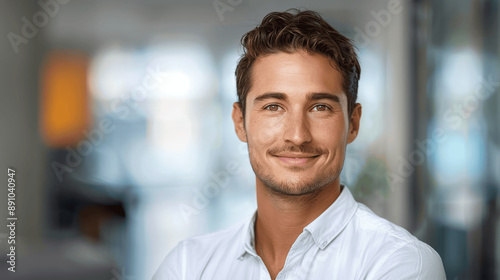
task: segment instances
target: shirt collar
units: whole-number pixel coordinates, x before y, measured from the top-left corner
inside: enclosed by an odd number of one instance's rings
[[[315,243],[319,248],[324,249],[347,225],[353,216],[357,209],[358,205],[354,199],[349,189],[345,186],[341,184],[341,192],[339,196],[324,212],[303,229],[311,234]],[[242,259],[246,252],[254,256],[258,256],[254,248],[254,228],[257,212],[256,210],[251,218],[244,226],[241,234],[240,250],[238,254],[238,259]]]
[[[323,249],[334,239],[338,236],[338,235],[347,225],[357,210],[358,204],[354,199],[349,189],[345,186],[341,184],[341,192],[338,198],[319,216],[315,220],[304,228],[312,235],[313,239],[317,246]]]
[[[237,259],[240,260],[243,258],[246,253],[248,253],[254,256],[258,256],[254,248],[254,227],[257,214],[257,210],[256,209],[250,220],[246,222],[246,223],[241,233],[240,243],[240,247],[239,251],[237,255]]]

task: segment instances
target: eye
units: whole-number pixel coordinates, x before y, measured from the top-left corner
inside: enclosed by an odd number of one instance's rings
[[[280,106],[275,104],[271,104],[264,107],[265,110],[274,111],[278,111],[280,108]]]
[[[331,109],[328,106],[319,104],[320,105],[316,105],[312,108],[315,109],[317,110],[315,111],[327,111]]]

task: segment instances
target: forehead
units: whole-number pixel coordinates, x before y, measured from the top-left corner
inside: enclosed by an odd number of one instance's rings
[[[310,54],[304,51],[297,51],[299,52],[287,53],[281,52],[260,57],[255,61],[252,71],[252,86],[248,94],[248,98],[252,99],[257,95],[267,92],[281,92],[286,94],[290,97],[304,97],[307,93],[316,92],[324,92],[339,95],[339,98],[345,98],[345,94],[342,94],[342,78],[340,72],[332,67],[333,63],[326,56],[319,54]]]

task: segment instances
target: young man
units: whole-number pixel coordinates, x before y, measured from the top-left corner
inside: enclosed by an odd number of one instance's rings
[[[258,209],[251,220],[227,230],[183,240],[168,255],[152,279],[320,279],[445,279],[441,258],[431,247],[420,241],[404,229],[376,215],[365,206],[355,201],[348,188],[340,184],[339,176],[343,166],[347,144],[355,140],[359,130],[362,107],[356,100],[360,68],[354,48],[350,41],[325,22],[316,12],[293,12],[269,13],[257,28],[244,35],[242,42],[245,51],[238,64],[236,71],[238,102],[234,102],[232,115],[237,135],[241,141],[248,143],[250,161],[256,176],[256,188]]]

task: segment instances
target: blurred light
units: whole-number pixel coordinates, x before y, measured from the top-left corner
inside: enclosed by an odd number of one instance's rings
[[[94,156],[87,159],[91,164],[87,164],[91,176],[85,176],[85,178],[88,182],[92,182],[96,184],[96,185],[112,187],[123,187],[126,183],[126,177],[123,173],[122,165],[118,156],[115,150],[98,146],[96,146]]]
[[[166,93],[169,96],[173,96],[186,97],[189,92],[190,88],[190,84],[196,81],[190,81],[189,77],[185,73],[177,71],[173,71],[165,73],[165,77],[163,82],[159,84],[159,91]]]
[[[129,144],[126,148],[125,163],[131,179],[131,184],[143,188],[157,188],[168,187],[174,184],[178,185],[183,184],[201,184],[206,177],[208,170],[214,164],[210,161],[209,154],[211,152],[197,142],[186,145],[187,148],[175,150],[175,145],[170,149],[166,149],[162,147],[154,146],[145,141],[136,141]]]
[[[486,169],[485,163],[487,162],[486,157],[486,132],[478,129],[469,129],[468,133],[467,144],[467,169],[469,178],[477,182],[483,177]]]
[[[474,93],[475,90],[479,83],[478,78],[482,76],[480,58],[474,50],[470,49],[461,49],[459,50],[452,50],[443,52],[443,65],[440,74],[441,78],[439,80],[443,80],[443,87],[438,92],[438,97],[462,97]]]
[[[379,54],[364,48],[364,50],[359,54],[363,72],[362,77],[359,82],[358,99],[357,101],[363,105],[363,116],[361,119],[361,129],[357,138],[350,146],[354,147],[356,150],[361,151],[370,147],[370,146],[382,133],[384,126],[384,110],[379,109],[389,105],[383,104],[389,96],[384,88],[384,82],[386,78],[385,71],[383,65],[385,64],[381,59]]]
[[[211,53],[205,45],[205,41],[179,35],[161,37],[158,42],[139,49],[124,49],[118,46],[109,46],[99,51],[93,62],[91,72],[91,85],[95,99],[104,113],[111,113],[113,117],[121,119],[128,126],[136,122],[135,115],[144,113],[146,133],[131,141],[121,141],[118,145],[123,152],[125,173],[129,175],[131,185],[146,187],[165,187],[172,181],[193,182],[201,180],[210,166],[207,162],[214,159],[208,158],[214,135],[207,135],[216,132],[209,127],[214,124],[211,120],[211,101],[217,91],[217,80]],[[134,132],[129,130],[116,132],[116,136],[128,140]],[[114,179],[101,176],[101,180]],[[200,136],[204,131],[204,137],[200,140]],[[115,169],[112,174],[118,174]]]
[[[441,185],[448,185],[460,182],[466,178],[467,146],[465,138],[457,132],[448,132],[447,141],[438,145],[436,154],[436,171],[438,180]]]
[[[160,100],[151,105],[151,119],[148,124],[148,138],[153,146],[164,148],[167,152],[178,155],[182,155],[186,149],[195,144],[198,138],[197,132],[198,128],[196,124],[196,120],[193,118],[196,113],[191,107],[190,101],[182,100],[173,100],[169,101],[165,100]]]
[[[150,98],[154,99],[175,98],[199,99],[214,96],[216,92],[217,82],[214,65],[211,54],[203,41],[198,40],[191,38],[184,38],[177,36],[164,37],[162,42],[144,49],[144,59],[147,61],[148,73],[155,73],[159,81],[159,87],[150,91]]]
[[[464,186],[456,185],[454,189],[443,193],[442,197],[438,205],[434,204],[435,202],[431,203],[431,206],[438,206],[438,208],[431,209],[431,213],[438,216],[443,223],[455,228],[466,230],[472,229],[479,225],[482,220],[484,204],[481,195],[475,191],[473,191],[469,188]],[[439,211],[440,207],[443,211]]]
[[[364,165],[365,165],[367,156],[353,150],[351,146],[348,144],[343,168],[341,172],[341,182],[349,186],[353,186],[357,184],[359,177]]]
[[[476,130],[471,130],[466,137],[458,132],[448,132],[447,139],[444,143],[438,144],[436,151],[435,166],[434,170],[440,186],[454,187],[457,182],[471,182],[475,185],[484,173],[485,153],[485,149],[484,136]]]
[[[46,56],[45,62],[42,68],[41,79],[42,81],[40,110],[41,114],[40,121],[41,131],[44,142],[51,147],[62,147],[75,144],[84,137],[84,130],[89,128],[91,124],[88,95],[87,92],[87,77],[88,59],[85,54],[78,52],[71,52],[53,51]]]
[[[169,159],[165,152],[156,148],[152,147],[145,142],[141,141],[135,141],[126,148],[126,160],[127,168],[130,172],[130,177],[135,185],[143,187],[156,187],[164,185],[168,182],[172,175],[171,169],[168,167],[173,164],[172,159]]]
[[[131,50],[124,49],[119,46],[112,45],[105,47],[97,53],[92,62],[89,73],[89,86],[93,95],[97,100],[106,101],[110,101],[125,96],[135,86],[139,84],[144,74],[144,63],[141,63],[141,58]]]
[[[237,101],[236,84],[235,70],[240,56],[236,52],[232,52],[225,55],[222,61],[221,80],[222,78],[222,95],[229,100],[235,102]]]

